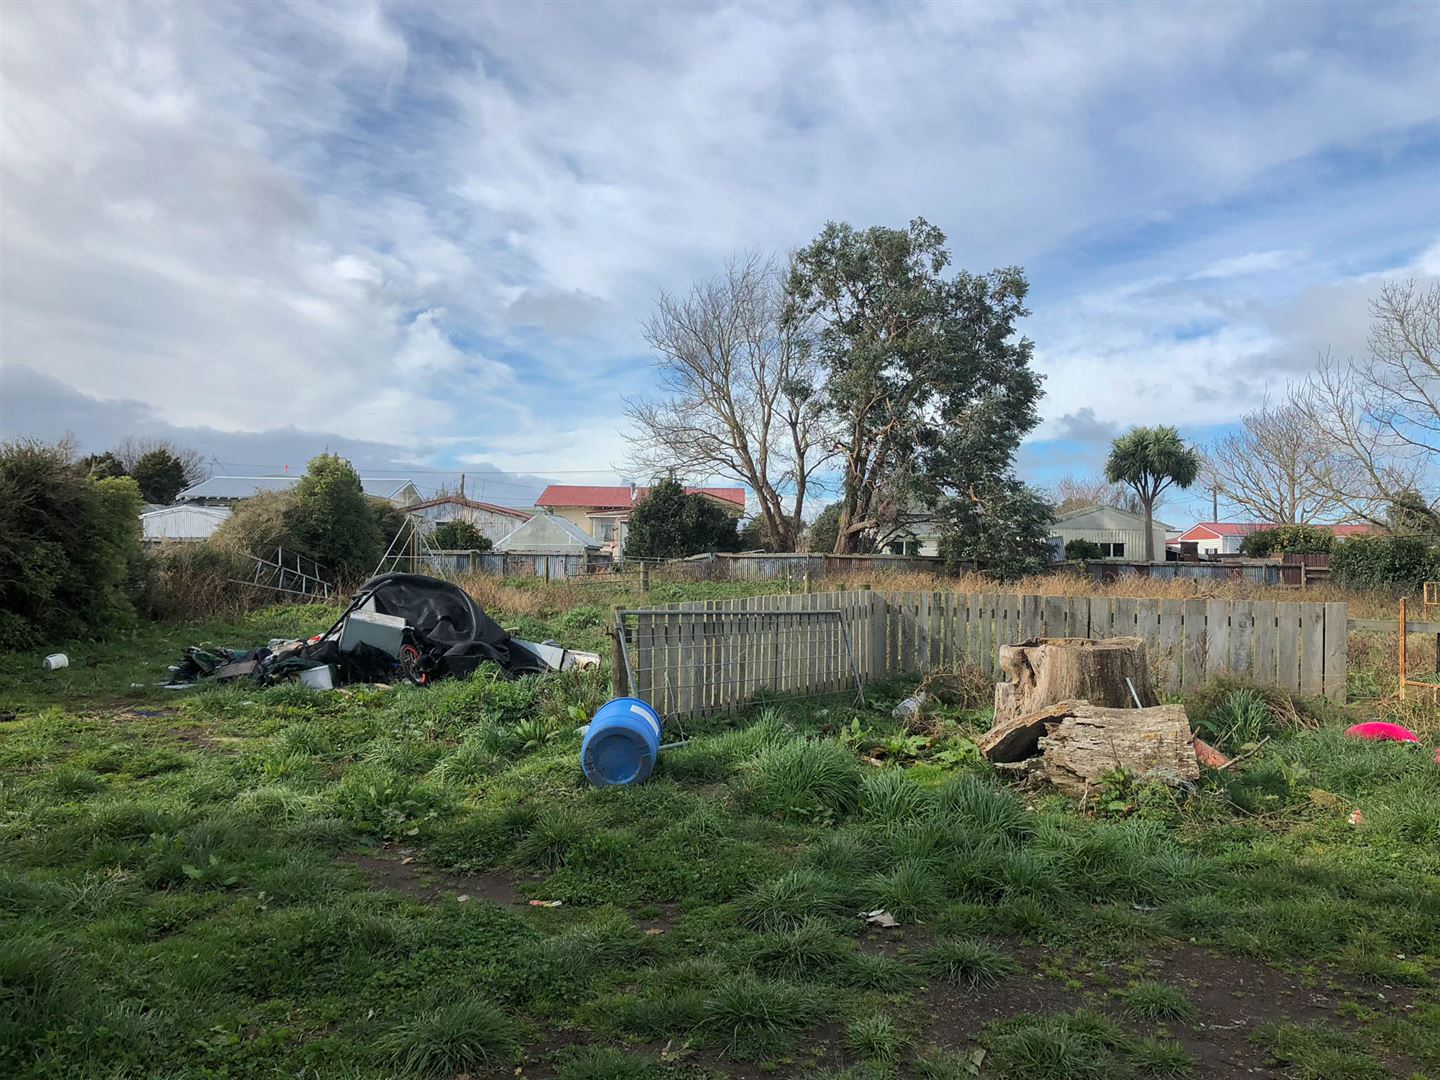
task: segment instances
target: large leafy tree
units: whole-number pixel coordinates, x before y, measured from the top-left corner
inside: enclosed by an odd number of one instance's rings
[[[1174,426],[1158,426],[1153,428],[1137,427],[1114,441],[1105,469],[1106,479],[1112,483],[1123,484],[1132,490],[1142,506],[1146,521],[1145,538],[1145,560],[1153,562],[1155,558],[1153,527],[1154,511],[1163,493],[1172,487],[1189,488],[1199,475],[1202,464],[1201,456],[1186,444]]]
[[[828,224],[817,238],[794,256],[789,283],[789,325],[806,325],[809,345],[823,379],[822,404],[836,431],[844,477],[834,551],[848,554],[906,510],[912,492],[934,497],[947,492],[980,505],[1005,487],[1019,440],[1035,425],[1040,378],[1029,368],[1033,344],[1015,333],[1028,287],[1023,271],[1012,266],[979,276],[961,271],[947,277],[950,256],[942,231],[918,217],[903,229]]]
[[[1053,561],[1047,537],[1054,519],[1051,505],[1039,492],[1012,477],[944,502],[938,511],[943,525],[940,552],[951,563],[974,561],[998,576],[1008,579],[1042,571]]]
[[[625,550],[626,556],[638,558],[679,558],[704,552],[737,550],[740,542],[735,519],[710,499],[698,494],[686,494],[683,487],[674,479],[664,479],[656,482],[630,513]]]
[[[283,513],[285,532],[302,551],[326,567],[350,576],[359,576],[372,570],[383,554],[387,537],[383,537],[374,509],[363,491],[359,477],[348,460],[333,454],[321,454],[309,462],[306,473],[295,486],[295,503]]]
[[[129,473],[138,485],[143,499],[148,503],[167,505],[172,503],[177,495],[189,485],[185,462],[167,448],[158,447],[143,454],[135,463]]]

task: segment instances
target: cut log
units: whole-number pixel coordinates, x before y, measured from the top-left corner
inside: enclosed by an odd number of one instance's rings
[[[1151,686],[1143,641],[1124,637],[1099,640],[1071,638],[1035,639],[999,648],[999,666],[1011,680],[995,686],[995,724],[1065,701],[1080,700],[1101,707],[1128,708],[1136,705],[1130,689],[1131,683],[1142,707],[1159,705],[1159,700]]]
[[[1116,709],[1083,704],[1075,707],[1070,717],[1056,724],[1039,742],[1044,758],[1046,779],[1060,791],[1078,798],[1094,791],[1102,777],[1121,769],[1133,777],[1161,780],[1173,784],[1198,779],[1199,774],[1192,734],[1183,705],[1163,705],[1141,709]]]
[[[1047,729],[1056,725],[1073,714],[1076,707],[1087,703],[1080,701],[1064,701],[1020,716],[998,721],[976,742],[983,757],[992,762],[1015,762],[1034,755],[1038,752],[1038,741]]]

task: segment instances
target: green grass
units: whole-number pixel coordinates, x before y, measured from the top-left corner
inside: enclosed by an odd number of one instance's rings
[[[973,989],[995,985],[1019,970],[1019,966],[1011,956],[981,941],[961,939],[954,939],[941,942],[925,952],[921,963],[929,973],[953,985]]]
[[[77,650],[68,683],[38,677],[14,657],[0,658],[0,678],[20,716],[0,723],[0,1074],[21,1076],[486,1075],[521,1068],[573,1078],[623,1076],[699,1080],[695,1054],[754,1060],[774,1075],[805,1075],[822,1035],[854,1076],[1182,1076],[1194,1066],[1157,1026],[1193,1019],[1188,1002],[1170,985],[1125,982],[1115,967],[1181,942],[1348,981],[1370,1010],[1357,1034],[1273,1024],[1235,1052],[1257,1069],[1268,1056],[1298,1075],[1376,1076],[1377,1045],[1415,1071],[1440,1069],[1432,1027],[1440,901],[1439,774],[1425,753],[1344,739],[1338,722],[1303,731],[1281,726],[1242,770],[1204,777],[1194,794],[1118,820],[1097,820],[1042,792],[1010,790],[974,766],[920,747],[913,763],[876,769],[833,733],[864,730],[875,745],[902,735],[887,712],[914,684],[872,687],[869,703],[784,701],[742,715],[686,721],[687,747],[664,756],[651,782],[634,789],[590,789],[578,771],[574,711],[593,712],[608,691],[593,673],[506,682],[487,672],[426,688],[356,689],[351,697],[239,685],[180,694],[128,687],[147,644],[168,662],[200,635],[234,644],[322,628],[329,609],[281,608],[226,627],[190,628]],[[931,996],[1029,979],[1014,957],[1044,946],[1075,995],[1114,993],[1116,1021],[1082,1011],[1004,1020],[948,1054],[928,1049]],[[548,636],[563,618],[597,639],[607,609],[525,617],[535,636]],[[936,748],[974,737],[985,715],[941,711]],[[398,888],[384,888],[348,861],[361,852],[378,858]],[[887,908],[905,925],[890,931],[864,927],[860,911]],[[495,881],[520,891],[514,906],[482,899]],[[1080,973],[1109,971],[1114,980],[1080,991]],[[527,897],[564,901],[559,908],[529,908]],[[553,1052],[549,1032],[582,1046]],[[1352,805],[1365,810],[1363,827],[1345,822]]]
[[[1191,1022],[1195,1016],[1195,1007],[1178,988],[1152,979],[1134,983],[1118,994],[1127,1010],[1138,1018],[1155,1022]]]

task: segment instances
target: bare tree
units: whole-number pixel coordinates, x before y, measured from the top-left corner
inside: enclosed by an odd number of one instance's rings
[[[1102,477],[1078,477],[1071,475],[1063,478],[1054,484],[1048,492],[1056,513],[1060,514],[1096,506],[1108,506],[1138,514],[1144,511],[1137,494],[1121,485],[1110,483]]]
[[[806,345],[806,327],[783,319],[783,277],[775,262],[754,253],[732,260],[718,278],[695,282],[685,297],[662,293],[644,329],[647,341],[655,352],[664,396],[653,399],[626,399],[626,413],[640,434],[627,459],[628,468],[645,476],[671,470],[694,476],[724,476],[746,485],[755,495],[769,546],[774,550],[795,550],[809,483],[816,470],[834,455],[817,394],[818,369]]]
[[[1302,409],[1288,403],[1272,408],[1267,404],[1241,418],[1240,429],[1219,439],[1207,449],[1203,475],[1205,486],[1259,521],[1271,524],[1309,524],[1345,508],[1333,492],[1344,465],[1334,457],[1331,441],[1320,432]]]
[[[1292,391],[1291,401],[1329,446],[1328,465],[1310,470],[1313,483],[1351,514],[1380,525],[1389,525],[1397,507],[1400,518],[1416,527],[1440,534],[1440,282],[1423,287],[1413,280],[1386,284],[1371,305],[1372,324],[1368,356],[1340,363],[1325,355],[1316,373]]]
[[[184,471],[186,486],[192,486],[208,478],[212,474],[209,464],[200,453],[190,448],[181,446],[170,440],[144,436],[126,436],[112,452],[127,472],[131,472],[142,457],[154,451],[165,451],[180,461]]]

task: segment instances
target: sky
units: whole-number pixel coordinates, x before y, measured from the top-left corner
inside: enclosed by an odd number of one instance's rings
[[[1134,424],[1173,423],[1202,444],[1312,369],[1323,350],[1343,357],[1364,351],[1370,298],[1386,277],[1440,277],[1440,6],[1432,3],[971,4],[6,3],[0,20],[0,435],[75,438],[84,451],[101,451],[127,435],[165,436],[203,452],[223,474],[292,472],[325,448],[347,455],[364,474],[405,476],[432,490],[464,469],[472,496],[528,506],[545,482],[604,483],[627,477],[624,400],[655,385],[640,327],[660,290],[682,290],[745,250],[783,253],[807,242],[830,220],[897,227],[920,215],[945,230],[957,268],[1023,265],[1033,288],[1025,331],[1046,382],[1041,425],[1020,451],[1021,473],[1038,483],[1099,472],[1110,439]],[[1179,526],[1210,516],[1208,497],[1181,495],[1161,512]]]

